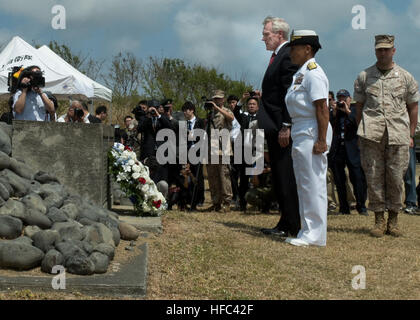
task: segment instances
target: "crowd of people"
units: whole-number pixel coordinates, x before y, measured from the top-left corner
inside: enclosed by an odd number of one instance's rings
[[[244,92],[241,96],[227,95],[221,90],[215,90],[204,106],[208,116],[204,119],[197,117],[197,106],[190,101],[184,102],[180,112],[175,112],[172,99],[141,101],[124,120],[124,128],[116,126],[115,139],[135,151],[139,160],[149,167],[151,177],[168,201],[168,210],[174,208],[193,211],[203,207],[205,196],[203,162],[195,163],[159,163],[157,154],[160,146],[166,142],[156,138],[162,129],[172,130],[176,137],[176,156],[180,159],[179,138],[180,127],[184,123],[187,129],[187,152],[201,150],[198,146],[203,143],[197,129],[204,130],[211,136],[210,130],[229,130],[231,139],[226,143],[221,139],[204,141],[210,147],[216,140],[217,160],[205,164],[212,205],[202,211],[228,212],[232,210],[245,211],[252,207],[262,212],[278,210],[281,215],[278,224],[273,228],[261,229],[264,234],[286,237],[286,242],[298,246],[316,245],[325,247],[327,236],[327,210],[337,207],[336,214],[349,215],[354,208],[361,215],[368,216],[367,201],[369,195],[369,209],[375,213],[375,223],[370,234],[378,238],[386,234],[401,236],[397,218],[401,207],[405,182],[405,213],[417,215],[417,203],[414,138],[417,125],[419,92],[417,83],[409,72],[397,65],[392,59],[395,53],[394,36],[381,35],[375,36],[376,63],[359,74],[355,82],[353,98],[348,90],[342,89],[335,94],[329,90],[329,79],[314,58],[322,48],[317,33],[311,30],[296,30],[289,36],[290,26],[282,18],[268,17],[263,22],[262,40],[272,54],[262,82],[262,90]],[[72,101],[66,114],[56,120],[54,98],[36,87],[18,89],[10,102],[13,118],[26,120],[91,123],[104,121],[107,115],[106,107],[97,107],[95,117],[89,114],[86,102]],[[243,160],[246,130],[264,129],[264,168],[261,174],[250,176],[245,173],[253,164],[234,161],[236,152],[240,152]],[[333,185],[328,196],[327,180]],[[242,149],[233,148],[240,139]],[[30,77],[21,79],[22,83],[30,83]],[[225,155],[231,159],[226,164]],[[388,211],[388,222],[384,219]],[[31,70],[40,70],[33,66]]]

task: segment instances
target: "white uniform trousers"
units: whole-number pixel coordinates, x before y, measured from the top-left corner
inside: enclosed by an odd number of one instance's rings
[[[299,125],[294,128],[292,135],[293,142],[292,149],[292,155],[294,171],[297,185],[297,189],[299,200],[299,207],[301,222],[301,229],[296,237],[312,245],[325,246],[327,238],[327,212],[328,208],[327,189],[327,178],[326,180],[328,166],[327,153],[316,155],[313,152],[313,146],[317,139],[317,128],[302,128],[302,131],[296,130]],[[332,130],[329,124],[327,134],[327,145],[330,146],[332,137]]]

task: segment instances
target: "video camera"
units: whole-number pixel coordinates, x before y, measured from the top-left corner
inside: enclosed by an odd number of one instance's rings
[[[43,75],[42,71],[33,71],[25,69],[21,66],[14,66],[12,71],[8,73],[8,92],[14,92],[18,89],[28,88],[35,87],[45,87],[45,79]],[[26,77],[32,80],[26,84],[20,83],[18,81]]]

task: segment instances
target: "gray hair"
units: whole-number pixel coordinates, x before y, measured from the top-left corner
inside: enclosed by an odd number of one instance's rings
[[[272,22],[272,32],[276,33],[281,32],[283,33],[283,38],[286,40],[290,39],[289,38],[290,26],[284,19],[276,17],[268,16],[264,19],[263,23],[264,27],[267,23]]]
[[[77,100],[72,100],[70,106],[71,107],[77,107],[77,105],[81,105],[79,106],[83,108],[83,106],[81,102]]]

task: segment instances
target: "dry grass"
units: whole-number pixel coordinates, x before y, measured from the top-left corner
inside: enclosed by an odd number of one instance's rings
[[[228,214],[210,213],[191,213],[169,212],[164,219],[164,234],[150,242],[148,299],[420,299],[420,240],[418,236],[420,232],[420,216],[400,215],[401,224],[406,236],[399,238],[385,237],[377,240],[367,234],[373,222],[373,217],[363,217],[354,213],[350,216],[329,216],[328,243],[326,248],[308,247],[310,248],[294,247],[284,243],[278,238],[261,235],[259,228],[274,226],[278,220],[277,215],[245,214],[232,212]],[[366,268],[366,290],[352,290],[352,267],[360,264]]]
[[[147,238],[149,245],[149,258],[148,299],[356,299],[420,299],[420,240],[418,236],[420,232],[420,216],[400,215],[400,224],[405,233],[404,237],[394,238],[389,236],[379,239],[371,238],[368,233],[374,218],[359,216],[355,212],[350,216],[329,216],[328,239],[327,247],[323,248],[312,247],[306,248],[294,247],[284,243],[279,238],[261,235],[259,228],[274,226],[278,220],[278,216],[274,214],[265,215],[254,212],[244,214],[235,211],[227,214],[215,213],[190,213],[171,211],[163,218],[164,234]],[[28,290],[0,293],[0,299],[80,299],[117,299],[114,297],[92,297],[77,292],[55,293],[35,292]],[[366,268],[366,290],[352,290],[352,267],[360,264]],[[119,297],[125,299],[131,297]]]

